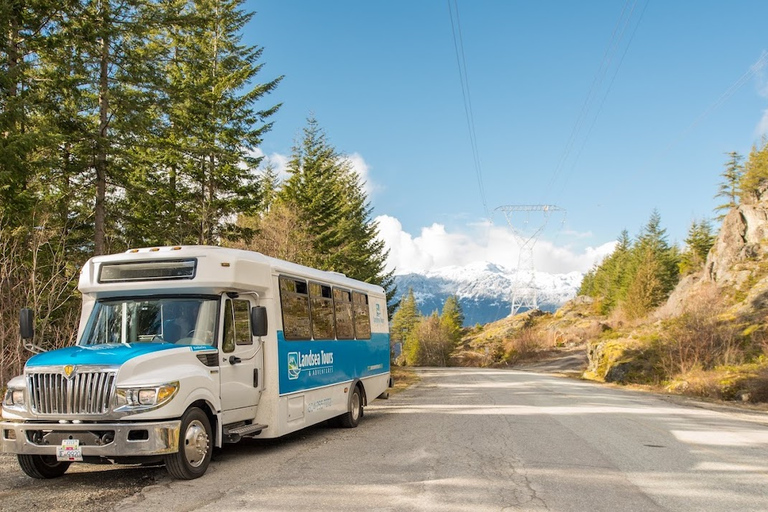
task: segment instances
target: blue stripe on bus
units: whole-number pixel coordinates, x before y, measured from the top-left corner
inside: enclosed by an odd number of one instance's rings
[[[290,341],[286,340],[282,331],[277,331],[278,344],[279,394],[287,394],[350,381],[354,379],[388,373],[390,369],[390,356],[389,333],[372,333],[371,340],[330,340]]]
[[[31,367],[68,365],[66,364],[118,366],[133,358],[152,353],[182,347],[169,343],[137,343],[132,345],[114,344],[108,344],[73,346],[35,355],[27,361],[26,366]]]

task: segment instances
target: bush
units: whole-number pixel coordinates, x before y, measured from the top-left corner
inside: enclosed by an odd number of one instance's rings
[[[447,366],[454,346],[451,335],[442,325],[438,316],[434,314],[421,320],[407,337],[405,345],[405,353],[407,364],[415,366]]]
[[[504,343],[504,348],[503,361],[509,363],[514,362],[530,358],[537,352],[546,346],[546,341],[541,337],[537,331],[530,327],[526,327],[517,332],[513,337]]]
[[[705,290],[691,301],[683,314],[670,322],[659,343],[660,363],[665,374],[670,377],[681,374],[686,374],[696,369],[709,370],[717,366],[740,364],[744,361],[744,340],[738,331],[738,327],[731,322],[719,320],[719,316],[724,309],[714,287],[713,288]]]

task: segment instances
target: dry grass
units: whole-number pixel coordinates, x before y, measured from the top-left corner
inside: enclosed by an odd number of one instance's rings
[[[394,380],[394,387],[390,389],[390,393],[398,393],[406,389],[412,385],[419,382],[420,378],[412,368],[392,365],[391,368],[391,375]]]
[[[724,311],[721,299],[716,293],[710,290],[705,291],[691,298],[683,314],[670,322],[661,337],[659,348],[660,362],[663,371],[667,376],[684,375],[696,370],[711,370],[716,367],[742,364],[745,360],[744,341],[737,326],[731,321],[721,321],[721,315]]]
[[[679,376],[665,389],[671,392],[704,398],[711,398],[728,401],[739,401],[753,403],[763,403],[768,402],[768,368],[752,364],[730,367],[723,367],[708,371],[700,370],[694,370]]]

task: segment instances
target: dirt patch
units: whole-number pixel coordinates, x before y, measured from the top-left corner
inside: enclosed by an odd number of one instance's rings
[[[517,363],[512,367],[515,369],[539,372],[572,375],[580,375],[586,370],[588,363],[587,352],[585,346],[578,346],[574,347],[566,348],[551,351],[544,354],[534,361],[529,361]]]

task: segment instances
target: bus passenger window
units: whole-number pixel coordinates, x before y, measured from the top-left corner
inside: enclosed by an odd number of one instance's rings
[[[371,328],[368,301],[368,296],[362,293],[357,292],[353,292],[354,320],[356,339],[371,339]]]
[[[333,299],[330,286],[317,283],[309,283],[310,293],[312,336],[314,340],[331,340],[335,338],[334,317]]]
[[[351,295],[349,291],[335,288],[333,290],[335,313],[335,320],[337,339],[354,339]]]
[[[283,321],[283,332],[286,340],[307,340],[311,339],[310,319],[309,296],[306,282],[299,280],[281,276],[279,279],[280,283],[281,305]]]

